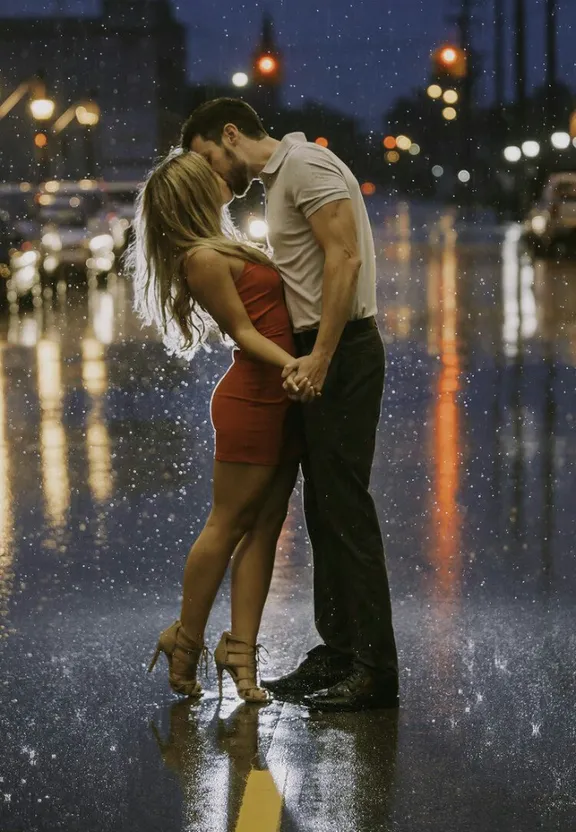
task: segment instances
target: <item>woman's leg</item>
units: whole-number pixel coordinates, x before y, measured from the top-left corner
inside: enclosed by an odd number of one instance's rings
[[[276,467],[237,463],[227,463],[215,461],[213,481],[213,506],[204,528],[196,540],[189,553],[184,572],[181,622],[186,635],[197,644],[202,644],[206,623],[216,595],[233,552],[247,530],[253,527],[268,494],[276,472]]]
[[[298,472],[298,461],[279,464],[268,490],[268,494],[259,512],[254,525],[243,537],[234,554],[232,569],[232,626],[231,631],[234,637],[249,644],[256,643],[264,606],[269,590],[273,569],[277,543],[287,513],[289,500],[295,484]]]

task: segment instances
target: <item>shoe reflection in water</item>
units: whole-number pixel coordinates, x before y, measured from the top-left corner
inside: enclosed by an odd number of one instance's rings
[[[256,811],[261,824],[263,812],[268,815],[266,828],[278,828],[282,807],[282,799],[260,753],[258,732],[261,710],[246,704],[239,705],[227,718],[220,718],[219,711],[207,721],[205,711],[200,711],[192,698],[175,703],[170,709],[170,724],[168,736],[164,739],[160,730],[153,721],[151,726],[164,763],[180,779],[185,805],[186,829],[204,832],[255,830],[251,819]]]

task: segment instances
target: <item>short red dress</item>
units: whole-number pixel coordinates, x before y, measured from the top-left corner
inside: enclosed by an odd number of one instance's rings
[[[216,386],[211,399],[211,417],[215,435],[215,460],[220,461],[275,466],[282,462],[299,459],[302,453],[303,437],[299,411],[300,405],[290,400],[282,386],[282,368],[249,358],[239,348],[233,351],[234,362]],[[274,268],[259,264],[247,263],[236,283],[236,287],[254,327],[264,336],[275,342],[291,355],[296,355],[291,324],[284,298],[283,284],[279,274]]]

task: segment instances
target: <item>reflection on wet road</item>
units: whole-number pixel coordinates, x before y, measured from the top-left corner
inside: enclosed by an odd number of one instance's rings
[[[576,596],[575,556],[576,262],[532,261],[520,251],[517,228],[479,228],[401,207],[394,219],[383,213],[373,219],[379,264],[380,325],[388,346],[389,370],[373,476],[373,490],[385,533],[401,667],[402,709],[395,712],[316,716],[295,705],[274,704],[258,711],[238,702],[230,686],[219,708],[212,668],[201,703],[180,702],[169,692],[164,673],[144,673],[158,633],[176,616],[184,557],[209,508],[212,449],[208,398],[229,357],[221,351],[204,356],[191,366],[171,358],[131,314],[129,288],[121,277],[70,291],[49,307],[2,320],[0,350],[0,622],[2,759],[0,763],[0,828],[1,832],[63,830],[190,830],[254,832],[335,830],[342,832],[469,830],[569,830],[576,827],[573,609]],[[311,567],[298,486],[283,533],[261,639],[270,651],[268,674],[290,669],[314,640],[311,610]],[[227,584],[211,616],[207,636],[211,647],[228,623]]]

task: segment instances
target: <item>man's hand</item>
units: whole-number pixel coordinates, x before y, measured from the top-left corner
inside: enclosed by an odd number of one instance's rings
[[[287,392],[289,400],[307,403],[315,398],[315,394],[308,381],[305,377],[299,387],[295,382],[295,378],[296,374],[294,370],[292,374],[287,376],[283,383],[283,389]]]
[[[300,400],[311,401],[313,397],[321,395],[330,362],[325,358],[312,354],[295,359],[285,365],[282,375],[285,389],[294,395],[294,386],[298,387]],[[313,395],[308,393],[307,388]]]
[[[294,383],[295,373],[287,377],[283,384],[284,389],[287,391],[288,398],[293,401],[303,403],[308,403],[312,401],[316,398],[316,394],[314,390],[310,385],[307,379],[304,380],[300,388]]]

